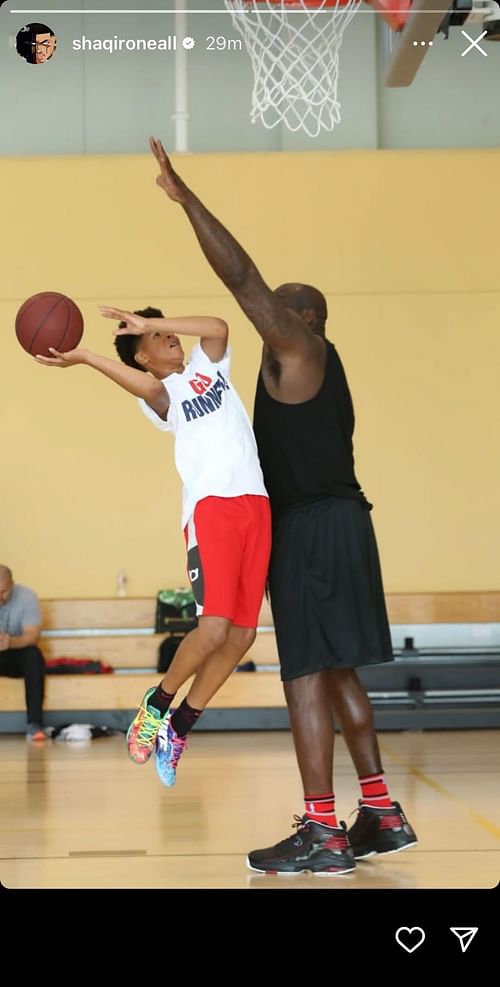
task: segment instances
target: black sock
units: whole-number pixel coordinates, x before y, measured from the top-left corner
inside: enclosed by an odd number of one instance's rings
[[[160,684],[151,695],[148,701],[148,705],[152,705],[161,712],[162,717],[166,714],[176,694],[165,693]]]
[[[185,698],[179,707],[172,716],[171,725],[178,737],[185,738],[192,729],[201,714],[204,710],[195,709],[189,705]]]

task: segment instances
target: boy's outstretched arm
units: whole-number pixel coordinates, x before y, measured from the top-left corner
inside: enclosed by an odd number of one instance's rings
[[[147,373],[129,367],[124,364],[82,348],[78,348],[64,353],[59,352],[53,348],[49,348],[53,357],[44,357],[38,354],[35,358],[37,362],[46,366],[65,368],[80,365],[88,366],[98,371],[134,396],[144,399],[162,419],[166,419],[169,406],[169,399],[167,391],[163,383]]]

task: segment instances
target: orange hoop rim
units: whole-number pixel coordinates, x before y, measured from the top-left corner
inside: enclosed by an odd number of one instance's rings
[[[395,31],[401,31],[407,21],[412,5],[412,0],[363,0]],[[329,9],[340,8],[351,5],[357,2],[361,5],[361,0],[323,0],[303,0],[303,5],[310,10]],[[283,5],[284,8],[300,10],[304,8],[299,0],[245,0],[246,7],[270,5],[276,7]],[[230,4],[232,0],[225,0]]]

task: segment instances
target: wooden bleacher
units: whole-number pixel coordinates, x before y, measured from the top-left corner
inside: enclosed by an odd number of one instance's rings
[[[64,657],[99,659],[116,669],[116,674],[94,675],[47,675],[45,709],[49,713],[53,711],[133,711],[147,687],[160,679],[156,667],[158,647],[163,635],[153,634],[156,601],[152,598],[124,599],[42,600],[43,635],[41,646],[46,659]],[[279,676],[277,648],[269,604],[264,601],[260,617],[258,638],[244,661],[252,660],[256,666],[267,666],[266,672],[233,674],[221,688],[213,705],[216,710],[240,709],[281,708],[285,705]],[[462,593],[388,594],[387,604],[391,624],[479,623],[500,621],[500,592],[495,592]],[[0,727],[3,713],[24,713],[24,681],[0,677]],[[190,687],[188,682],[179,697]]]

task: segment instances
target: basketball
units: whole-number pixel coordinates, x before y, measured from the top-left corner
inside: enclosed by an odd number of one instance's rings
[[[32,296],[23,303],[16,316],[15,329],[18,341],[27,352],[33,355],[52,356],[48,347],[52,347],[61,352],[66,352],[76,347],[80,342],[83,332],[83,316],[77,305],[65,295],[54,292],[44,292]]]

